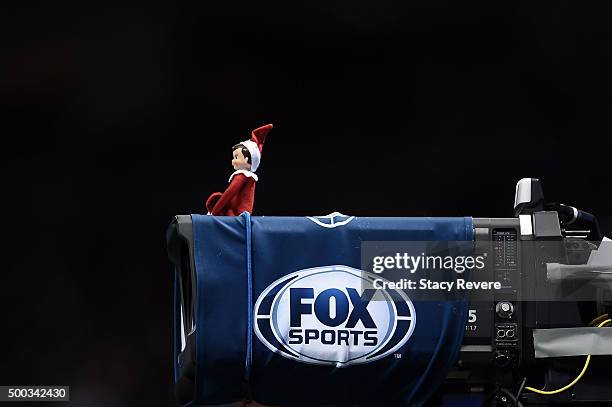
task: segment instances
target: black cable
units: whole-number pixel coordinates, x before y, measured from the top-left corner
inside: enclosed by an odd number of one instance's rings
[[[519,401],[520,397],[526,383],[526,377],[524,377],[519,387],[519,389],[515,397],[516,400]]]

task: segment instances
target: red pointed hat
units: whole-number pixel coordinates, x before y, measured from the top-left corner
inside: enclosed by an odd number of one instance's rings
[[[251,171],[255,172],[260,164],[262,151],[264,142],[269,131],[273,128],[273,124],[267,124],[255,129],[251,133],[251,138],[247,140],[240,143],[246,147],[249,152],[251,156]]]

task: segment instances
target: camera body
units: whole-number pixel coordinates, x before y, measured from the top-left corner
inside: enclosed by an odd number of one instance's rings
[[[501,282],[501,289],[471,295],[469,318],[459,358],[445,385],[446,391],[469,392],[489,392],[491,405],[514,405],[510,399],[499,392],[500,388],[511,393],[521,392],[521,379],[527,377],[538,380],[539,388],[558,388],[570,382],[578,373],[584,362],[584,356],[536,359],[534,355],[534,330],[587,326],[594,317],[611,312],[610,302],[606,301],[607,290],[588,285],[588,281],[551,281],[547,264],[586,265],[592,250],[597,250],[601,235],[596,219],[588,213],[580,219],[578,209],[557,204],[547,205],[544,201],[541,184],[538,179],[523,179],[516,185],[515,218],[474,218],[475,251],[490,252],[482,279]],[[612,378],[608,368],[612,356],[597,356],[599,363],[591,363],[590,373],[565,393],[546,395],[527,392],[522,393],[522,405],[588,405],[612,403],[612,391],[609,386],[597,385],[603,380]],[[581,294],[572,296],[578,290]]]
[[[584,361],[584,357],[535,359],[534,332],[543,329],[587,326],[595,316],[607,313],[612,309],[604,294],[609,291],[591,285],[584,281],[551,281],[549,264],[586,264],[592,252],[597,249],[602,234],[593,215],[565,205],[545,203],[540,182],[536,179],[523,179],[517,183],[514,218],[472,218],[473,256],[484,260],[484,267],[472,276],[475,280],[499,283],[499,289],[475,291],[469,294],[469,309],[462,342],[457,359],[438,393],[476,393],[489,396],[486,403],[497,406],[523,405],[592,405],[596,403],[612,403],[612,387],[603,384],[612,377],[609,368],[611,356],[598,356],[591,365],[589,374],[567,392],[550,395],[523,392],[524,378],[529,377],[529,385],[547,389],[560,387],[572,380]],[[175,377],[177,397],[182,404],[190,403],[196,390],[196,375],[198,360],[195,341],[199,293],[196,269],[194,227],[191,216],[179,215],[174,218],[167,235],[169,258],[174,267],[176,292],[175,301]],[[340,226],[350,223],[352,217],[334,216]],[[299,300],[300,317],[317,313],[301,309],[305,305]],[[310,219],[326,228],[323,218]],[[575,300],[564,293],[581,292]],[[261,333],[256,325],[259,338],[274,337]],[[255,303],[255,318],[259,322],[258,307]],[[250,391],[246,382],[244,392],[247,398]],[[336,338],[347,342],[348,338]]]

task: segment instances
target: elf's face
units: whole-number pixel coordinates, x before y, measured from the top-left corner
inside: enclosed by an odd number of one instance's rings
[[[244,156],[242,152],[242,148],[238,148],[233,151],[232,167],[233,165],[234,170],[250,170],[252,165],[248,162],[246,157]]]

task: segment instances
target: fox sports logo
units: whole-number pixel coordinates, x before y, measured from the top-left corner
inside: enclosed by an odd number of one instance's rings
[[[255,332],[260,341],[270,350],[287,358],[307,363],[341,367],[372,362],[394,353],[406,343],[414,331],[416,320],[414,305],[402,290],[378,289],[373,288],[373,281],[381,277],[343,265],[334,265],[300,270],[275,281],[262,292],[255,304]]]

